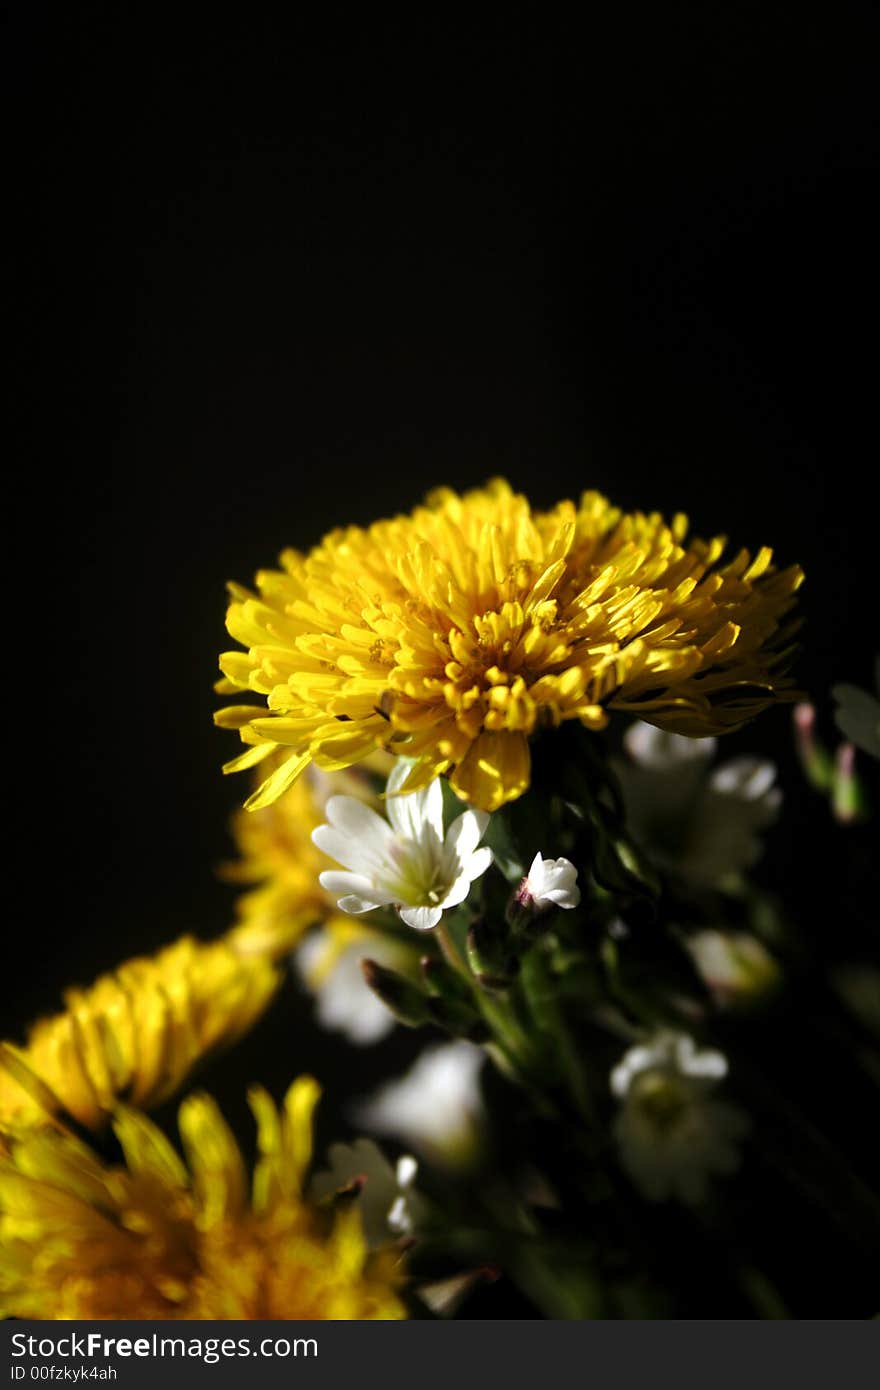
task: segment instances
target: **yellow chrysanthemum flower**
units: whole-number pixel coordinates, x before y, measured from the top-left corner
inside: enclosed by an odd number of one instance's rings
[[[252,810],[272,803],[312,761],[327,769],[349,767],[380,745],[418,760],[406,790],[414,790],[445,771],[460,797],[491,811],[525,791],[530,779],[529,737],[540,726],[576,719],[592,729],[605,725],[608,707],[626,709],[665,728],[697,736],[736,729],[775,699],[794,697],[786,673],[790,631],[783,624],[803,575],[798,567],[776,571],[768,548],[720,566],[724,539],[686,541],[687,518],[622,513],[597,493],[584,493],[579,507],[564,501],[549,513],[533,513],[526,499],[498,480],[462,496],[440,489],[410,515],[332,532],[306,556],[291,550],[281,556],[282,570],[259,573],[256,595],[236,586],[227,617],[228,631],[247,651],[225,653],[220,662],[226,691],[246,690],[266,697],[268,710],[239,704],[217,714],[219,725],[238,729],[247,749],[226,771],[253,766],[281,749],[285,758],[246,804]]]
[[[82,1142],[53,1130],[28,1130],[10,1140],[8,1155],[0,1159],[0,1314],[7,1317],[51,1319],[399,1319],[407,1316],[397,1291],[402,1281],[398,1251],[368,1252],[357,1207],[349,1204],[337,1212],[305,1200],[302,1183],[311,1157],[311,1117],[319,1088],[309,1077],[291,1086],[280,1114],[267,1093],[257,1088],[248,1097],[257,1122],[259,1154],[249,1194],[245,1165],[234,1138],[211,1097],[192,1095],[179,1108],[179,1126],[190,1170],[160,1130],[137,1110],[120,1108],[113,1123],[127,1166],[109,1168]]]
[[[232,935],[207,944],[186,936],[151,957],[133,958],[85,989],[67,990],[64,1012],[35,1023],[23,1048],[0,1042],[0,1129],[62,1120],[66,1113],[88,1129],[101,1127],[122,1097],[143,1109],[153,1107],[178,1091],[195,1066],[213,1052],[240,1039],[265,1012],[284,976],[267,951],[261,954],[237,945]]]

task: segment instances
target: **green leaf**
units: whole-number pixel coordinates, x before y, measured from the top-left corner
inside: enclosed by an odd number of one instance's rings
[[[876,758],[880,758],[880,700],[865,690],[851,684],[838,684],[832,688],[832,696],[839,703],[835,715],[836,723],[847,739],[865,752]]]
[[[482,842],[493,850],[495,866],[509,883],[518,884],[525,873],[521,855],[514,840],[507,815],[503,812],[497,812],[491,818]]]

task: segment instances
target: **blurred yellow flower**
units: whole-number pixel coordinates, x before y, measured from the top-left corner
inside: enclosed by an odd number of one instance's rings
[[[237,704],[217,713],[220,726],[238,729],[247,750],[225,768],[235,772],[282,752],[284,757],[245,805],[252,810],[272,804],[312,761],[324,769],[345,768],[382,746],[418,761],[405,790],[414,791],[445,771],[459,796],[490,812],[524,792],[530,779],[529,737],[540,727],[574,719],[593,729],[605,725],[608,707],[626,709],[663,727],[698,737],[737,728],[774,700],[794,698],[787,672],[791,629],[783,624],[803,575],[797,567],[777,572],[768,548],[719,566],[725,539],[686,542],[687,518],[623,513],[594,491],[539,514],[501,479],[462,496],[440,489],[410,515],[332,532],[307,555],[285,551],[281,570],[260,572],[255,595],[235,585],[227,618],[228,632],[246,649],[222,655],[223,692],[245,691],[265,697],[267,708]]]
[[[186,936],[150,957],[131,959],[87,988],[67,990],[65,1011],[34,1023],[24,1048],[0,1042],[0,1130],[54,1120],[63,1124],[65,1113],[92,1130],[103,1124],[121,1097],[142,1108],[152,1108],[179,1090],[195,1066],[217,1049],[231,1045],[249,1030],[268,1007],[284,975],[269,953],[244,954],[231,937],[204,944]]]
[[[323,890],[318,876],[336,865],[312,841],[312,831],[324,822],[326,802],[330,796],[343,795],[360,799],[377,811],[381,806],[369,773],[384,779],[395,765],[393,757],[379,751],[353,769],[327,773],[314,766],[274,802],[252,814],[238,812],[231,826],[240,858],[222,866],[221,875],[231,882],[255,885],[239,896],[236,907],[238,924],[227,937],[240,954],[280,956],[297,947],[295,959],[299,976],[317,1000],[318,1016],[326,1027],[342,1027],[355,1042],[375,1041],[395,1023],[393,1018],[366,986],[360,971],[360,959],[366,952],[388,965],[405,969],[408,948],[337,909],[336,897]]]
[[[391,1248],[369,1254],[356,1204],[337,1211],[305,1200],[303,1181],[311,1156],[311,1116],[319,1091],[311,1078],[300,1078],[290,1089],[280,1113],[266,1092],[255,1088],[248,1097],[258,1128],[258,1155],[250,1191],[245,1165],[233,1136],[211,1097],[193,1094],[179,1108],[179,1127],[188,1161],[188,1169],[161,1131],[139,1111],[121,1107],[113,1123],[127,1166],[110,1168],[80,1141],[53,1130],[29,1130],[10,1140],[8,1154],[0,1159],[0,1315],[19,1318],[62,1319],[398,1319],[407,1316],[397,1291],[402,1281],[399,1252]]]

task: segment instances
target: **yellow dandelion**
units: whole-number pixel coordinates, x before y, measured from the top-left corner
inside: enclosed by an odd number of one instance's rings
[[[121,1098],[143,1108],[153,1107],[178,1091],[195,1066],[208,1056],[242,1037],[265,1012],[284,976],[269,954],[246,954],[229,938],[203,944],[188,935],[150,957],[133,958],[85,989],[67,990],[64,1012],[38,1021],[31,1029],[25,1047],[0,1042],[0,1130],[72,1118],[89,1129],[100,1128]]]
[[[795,698],[786,670],[791,653],[788,613],[803,576],[799,568],[775,569],[770,549],[740,553],[722,566],[724,539],[686,541],[687,518],[622,513],[596,492],[538,514],[502,480],[463,495],[440,489],[408,516],[332,532],[307,555],[285,551],[280,570],[259,573],[256,593],[233,587],[227,630],[246,650],[222,655],[223,691],[246,691],[266,697],[266,708],[235,704],[217,714],[220,726],[238,729],[247,749],[224,770],[241,770],[280,752],[285,756],[246,804],[250,810],[271,804],[312,761],[324,769],[347,768],[381,746],[417,760],[406,791],[446,772],[459,796],[489,811],[522,794],[530,780],[529,738],[539,727],[576,719],[590,729],[604,726],[608,708],[624,708],[662,727],[697,736],[736,729],[774,700]]]
[[[53,1130],[28,1130],[13,1138],[0,1162],[0,1316],[45,1319],[398,1319],[407,1316],[398,1292],[402,1280],[398,1250],[369,1251],[355,1204],[336,1210],[307,1201],[302,1184],[311,1158],[311,1118],[319,1088],[310,1078],[300,1078],[290,1089],[280,1113],[266,1092],[255,1088],[248,1097],[258,1130],[258,1156],[251,1184],[236,1141],[211,1097],[192,1095],[179,1108],[179,1127],[188,1161],[187,1167],[162,1132],[137,1109],[120,1108],[113,1123],[126,1166],[110,1167],[79,1140]]]

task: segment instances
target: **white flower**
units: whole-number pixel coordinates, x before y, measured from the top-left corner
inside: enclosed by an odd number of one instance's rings
[[[638,721],[628,729],[623,741],[631,761],[615,764],[627,812],[627,824],[636,840],[658,866],[674,872],[698,886],[716,886],[752,867],[762,853],[760,834],[775,821],[781,802],[781,793],[775,785],[776,769],[772,763],[752,757],[737,757],[710,771],[709,764],[717,745],[714,739],[697,740],[659,730]]]
[[[387,1213],[387,1224],[395,1235],[411,1235],[416,1225],[417,1200],[412,1190],[418,1167],[416,1160],[410,1155],[402,1155],[398,1160],[395,1170],[398,1193]]]
[[[338,1143],[331,1145],[328,1154],[329,1168],[315,1174],[311,1184],[312,1195],[319,1199],[349,1187],[353,1183],[363,1184],[357,1200],[368,1245],[375,1247],[386,1244],[390,1234],[396,1236],[412,1234],[421,1216],[424,1204],[414,1188],[418,1165],[412,1155],[402,1155],[393,1169],[373,1140],[359,1138],[349,1145]]]
[[[688,763],[705,763],[714,755],[718,741],[713,737],[697,739],[665,731],[642,721],[637,721],[628,728],[623,740],[625,748],[635,763],[655,771],[668,771]]]
[[[577,884],[577,868],[566,858],[544,860],[539,851],[533,860],[527,876],[523,880],[517,892],[517,901],[524,906],[531,906],[539,912],[554,906],[567,910],[577,907],[580,901],[580,890]]]
[[[388,1034],[396,1024],[395,1018],[374,992],[367,985],[361,969],[362,960],[371,958],[391,967],[397,964],[400,957],[391,944],[372,932],[350,943],[340,952],[331,934],[320,928],[304,940],[294,954],[293,960],[298,973],[315,996],[318,1021],[325,1029],[342,1031],[354,1044],[365,1045],[375,1043]]]
[[[611,1073],[611,1090],[623,1102],[613,1128],[624,1168],[646,1198],[656,1202],[672,1197],[690,1205],[705,1201],[711,1175],[732,1173],[739,1164],[738,1143],[748,1126],[741,1111],[713,1097],[714,1089],[727,1073],[727,1062],[721,1053],[710,1049],[698,1050],[693,1040],[685,1034],[661,1031],[651,1042],[631,1048]]]
[[[484,1114],[479,1085],[479,1072],[484,1059],[483,1051],[473,1044],[460,1040],[427,1048],[405,1075],[382,1086],[356,1110],[356,1122],[375,1132],[399,1138],[434,1161],[449,1167],[467,1167],[479,1149],[484,1125]]]
[[[387,820],[357,799],[335,795],[326,802],[327,824],[319,826],[312,834],[314,844],[347,871],[324,871],[320,876],[321,885],[332,894],[341,894],[337,904],[344,913],[360,914],[381,906],[394,905],[405,924],[423,931],[437,926],[444,912],[465,900],[473,881],[484,873],[493,860],[488,847],[477,848],[490,818],[483,811],[467,810],[455,819],[444,835],[441,785],[437,778],[421,791],[404,795],[394,795],[409,775],[410,764],[401,758],[387,781]]]
[[[706,928],[687,938],[686,946],[700,974],[721,1007],[734,1007],[751,1003],[764,997],[776,987],[780,979],[780,969],[773,957],[757,938],[742,932],[727,932]]]

